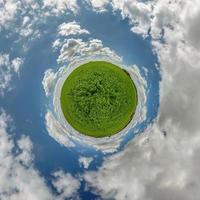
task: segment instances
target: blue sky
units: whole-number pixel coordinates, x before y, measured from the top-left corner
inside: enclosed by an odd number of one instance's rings
[[[188,11],[190,4],[183,0],[183,6],[173,0],[172,3],[159,1],[122,1],[114,0],[110,2],[105,0],[100,2],[96,0],[78,1],[74,0],[65,2],[61,0],[53,3],[49,0],[25,2],[10,1],[0,2],[0,18],[0,64],[0,103],[1,107],[0,120],[0,127],[2,142],[0,146],[2,153],[1,163],[12,161],[10,165],[5,164],[0,167],[3,179],[0,183],[0,199],[36,199],[47,200],[54,199],[58,200],[73,199],[93,200],[98,199],[134,200],[159,199],[162,195],[164,200],[171,191],[175,194],[169,199],[197,199],[198,195],[199,180],[191,177],[200,173],[194,166],[198,161],[199,145],[194,142],[199,140],[198,134],[200,129],[197,119],[199,115],[199,93],[192,89],[197,88],[199,81],[199,46],[194,40],[198,40],[198,30],[188,22],[189,18],[196,20],[200,9]],[[78,59],[101,53],[122,58],[122,63],[130,68],[135,64],[135,69],[139,76],[146,84],[144,94],[145,99],[141,110],[145,111],[144,117],[123,137],[118,147],[114,147],[114,153],[107,153],[98,149],[91,145],[77,143],[72,147],[57,141],[55,135],[60,133],[53,122],[47,122],[47,113],[54,110],[53,102],[55,86],[60,75],[58,71],[63,67],[67,67],[74,58]],[[33,179],[28,187],[23,176]],[[17,166],[12,174],[9,166]],[[37,195],[35,192],[36,186],[41,188]],[[182,10],[184,17],[180,17],[179,10]],[[191,79],[186,86],[184,79]],[[186,186],[193,183],[193,190]],[[194,96],[193,101],[189,100],[188,96]],[[125,188],[118,183],[124,182]],[[182,152],[182,148],[186,150],[186,155]],[[46,90],[50,90],[50,95],[47,94]],[[8,179],[8,185],[3,184]],[[183,114],[187,109],[188,115]],[[10,178],[4,174],[11,174]],[[74,27],[70,22],[76,23]],[[64,35],[60,34],[62,28]],[[174,163],[178,163],[170,165],[165,163]],[[30,176],[26,174],[31,170]],[[57,46],[52,45],[57,41]],[[186,57],[190,58],[191,64]],[[18,176],[19,170],[22,175]],[[113,174],[114,170],[118,175]],[[183,70],[188,73],[183,74]],[[199,3],[195,1],[198,7]],[[125,167],[123,171],[123,162]]]

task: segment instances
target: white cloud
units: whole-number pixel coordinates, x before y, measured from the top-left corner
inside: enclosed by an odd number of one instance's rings
[[[32,163],[34,158],[32,154],[32,151],[33,145],[29,137],[26,137],[23,135],[20,140],[17,141],[18,146],[20,153],[17,157],[16,159],[19,163],[20,162],[24,164],[22,165],[31,166]]]
[[[88,168],[93,160],[93,158],[91,157],[85,157],[81,156],[79,159],[79,163],[81,167],[82,165],[85,169],[89,169]]]
[[[148,1],[145,3],[135,0],[123,0],[121,1],[117,0],[113,0],[112,3],[113,8],[116,10],[120,10],[123,18],[128,18],[130,19],[130,23],[134,26],[131,29],[132,31],[136,33],[141,34],[145,37],[147,36],[148,31],[150,27],[150,23],[152,11],[152,1]]]
[[[33,145],[29,137],[22,135],[22,137],[15,143],[12,137],[8,131],[12,128],[12,121],[11,117],[6,114],[2,109],[0,112],[0,170],[0,199],[3,200],[39,200],[62,200],[73,197],[73,199],[78,199],[77,191],[80,186],[79,180],[73,177],[69,174],[66,174],[62,171],[57,171],[53,173],[52,182],[54,188],[58,191],[59,195],[54,195],[52,191],[48,186],[45,179],[40,175],[38,170],[34,166],[34,156],[32,152]]]
[[[98,12],[102,12],[106,11],[106,7],[109,3],[111,1],[107,0],[86,0],[93,9]]]
[[[19,6],[19,2],[15,1],[7,1],[1,0],[0,3],[0,32],[3,25],[4,26],[9,26],[9,22],[13,20],[17,12],[18,6]]]
[[[77,0],[43,0],[44,8],[48,8],[51,13],[54,14],[58,15],[63,14],[67,11],[70,11],[76,14],[78,12],[79,8],[77,2]]]
[[[58,17],[62,15],[74,14],[78,14],[79,8],[76,0],[44,0],[40,1],[30,0],[0,0],[0,32],[4,30],[8,32],[4,37],[7,38],[15,36],[15,43],[20,44],[21,48],[23,48],[19,50],[26,51],[29,49],[31,45],[33,40],[40,38],[45,31],[41,28],[51,20],[52,22],[52,17]]]
[[[53,199],[51,192],[46,185],[45,180],[39,175],[38,171],[34,169],[32,162],[32,156],[31,152],[32,148],[32,144],[29,138],[22,136],[22,138],[18,140],[18,146],[15,145],[11,136],[7,133],[7,129],[10,127],[10,123],[11,119],[4,111],[1,111],[0,118],[0,153],[1,151],[0,158],[0,199],[5,200],[18,200],[16,199],[24,200],[28,199],[33,200],[40,199],[44,200],[48,200]],[[13,152],[15,148],[18,148],[18,153],[14,154]]]
[[[51,111],[48,111],[45,117],[47,130],[48,130],[49,135],[53,138],[58,142],[63,145],[67,147],[74,147],[74,144],[72,140],[69,139],[71,138],[67,136],[69,135],[62,126],[57,120],[54,116]]]
[[[121,60],[121,58],[112,50],[108,47],[104,47],[102,41],[97,39],[92,39],[86,42],[81,39],[75,39],[71,38],[64,42],[64,44],[62,46],[58,60],[59,63],[62,63],[71,61],[76,58],[77,59],[78,57],[100,55],[108,55],[115,60]]]
[[[53,174],[54,178],[54,179],[52,183],[55,188],[56,188],[58,193],[59,193],[59,198],[56,199],[59,200],[65,200],[67,198],[73,198],[74,200],[79,198],[78,197],[77,192],[80,187],[80,183],[78,179],[74,178],[71,174],[67,173],[65,173],[61,170],[57,171]]]
[[[23,63],[23,60],[20,58],[18,57],[16,58],[11,61],[12,63],[11,64],[13,69],[15,73],[19,73],[21,67]]]
[[[54,73],[53,69],[49,69],[45,71],[44,77],[42,82],[43,86],[43,87],[45,91],[46,96],[48,96],[53,93],[53,90],[55,86],[55,82],[57,75],[58,74]]]
[[[85,44],[81,39],[68,39],[66,43],[64,44],[63,45],[60,51],[60,56],[59,54],[58,62],[69,61],[76,55],[74,54],[78,54],[80,49],[84,48]]]
[[[0,95],[4,95],[6,92],[11,90],[13,86],[12,84],[12,80],[14,76],[18,75],[20,71],[20,69],[23,63],[23,60],[20,58],[18,57],[13,59],[12,60],[8,54],[0,54]]]
[[[186,37],[191,45],[198,49],[200,48],[200,43],[199,39],[200,31],[198,24],[199,24],[200,16],[200,2],[196,0],[192,1],[189,1],[188,4],[187,9],[186,7],[185,12],[183,16],[182,16],[186,26],[186,31],[184,33]],[[192,6],[195,4],[197,6]]]
[[[81,28],[80,24],[75,21],[67,23],[61,23],[63,24],[59,25],[58,32],[59,35],[67,37],[67,36],[74,35],[89,34],[88,30],[84,29]]]
[[[20,1],[12,0],[1,0],[0,3],[0,32],[2,28],[8,29],[12,32],[19,32],[20,35],[25,36],[29,36],[31,35],[27,33],[29,32],[34,32],[33,27],[34,23],[39,20],[39,17],[44,16],[40,11],[40,6],[37,1],[29,0]],[[32,18],[32,20],[30,20],[30,15]],[[18,22],[18,23],[15,22],[19,21]],[[18,24],[18,26],[15,25]],[[25,13],[23,12],[26,11]]]
[[[94,172],[86,174],[85,178],[92,186],[97,187],[98,192],[105,199],[113,198],[117,200],[125,199],[129,200],[151,200],[170,199],[174,200],[183,199],[187,200],[190,199],[199,199],[199,190],[200,184],[198,176],[194,176],[194,173],[199,175],[199,171],[194,164],[194,159],[198,159],[198,154],[200,149],[198,145],[200,138],[197,132],[192,138],[187,141],[185,137],[183,140],[179,134],[179,139],[173,136],[180,133],[175,130],[169,123],[170,130],[170,134],[165,138],[157,126],[153,127],[149,132],[144,135],[139,137],[128,146],[126,150],[108,159],[100,169],[98,173]]]
[[[200,57],[198,39],[200,9],[199,5],[199,1],[186,1],[181,0],[175,1],[169,1],[157,0],[151,2],[153,6],[152,16],[149,21],[150,33],[153,38],[152,42],[154,50],[157,54],[162,74],[162,81],[160,87],[160,105],[158,118],[154,125],[147,130],[128,145],[124,151],[108,158],[98,172],[94,172],[86,173],[85,178],[104,199],[114,199],[119,200],[123,199],[132,200],[186,200],[190,199],[194,200],[198,200],[200,195],[200,181],[199,177],[200,171],[198,167],[200,162],[199,156],[200,148],[200,126],[199,122],[200,110],[200,93],[198,90],[200,83]],[[142,35],[147,30],[141,23]],[[126,1],[118,1],[122,6]],[[145,6],[149,3],[147,2],[140,2]],[[131,18],[135,15],[134,13],[128,16]],[[162,37],[164,42],[158,40]]]
[[[0,0],[0,32],[4,30],[7,32],[3,37],[8,38],[14,38],[14,39],[13,43],[18,44],[18,49],[20,45],[21,48],[16,50],[20,52],[23,51],[27,51],[30,45],[30,42],[34,40],[34,39],[38,39],[41,35],[40,29],[38,25],[43,23],[47,20],[45,14],[48,13],[43,10],[42,10],[41,6],[37,1],[31,0]],[[12,47],[11,51],[14,49]],[[12,36],[14,35],[15,37]]]

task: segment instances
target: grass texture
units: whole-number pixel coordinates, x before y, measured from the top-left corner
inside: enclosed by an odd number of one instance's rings
[[[82,65],[75,69],[67,78],[62,86],[60,100],[61,108],[65,118],[72,127],[82,134],[97,138],[111,136],[125,128],[132,118],[135,112],[138,100],[136,88],[128,72],[111,63],[103,61],[94,61]]]

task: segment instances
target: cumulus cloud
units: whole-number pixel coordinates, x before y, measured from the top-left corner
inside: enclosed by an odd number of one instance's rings
[[[1,0],[0,3],[0,29],[0,31],[3,26],[8,26],[7,23],[8,23],[14,19],[15,15],[17,13],[18,5],[20,4],[14,1],[7,1]]]
[[[63,24],[59,25],[58,32],[59,35],[67,37],[66,36],[74,35],[89,34],[89,31],[85,29],[82,29],[80,25],[80,24],[75,21],[67,23],[61,23]]]
[[[46,125],[48,132],[52,138],[53,138],[58,142],[63,145],[67,147],[74,147],[74,143],[69,137],[65,136],[68,135],[65,130],[62,126],[57,120],[54,116],[51,111],[48,111],[45,117],[46,123]]]
[[[23,62],[22,58],[16,57],[18,58],[11,59],[9,55],[7,54],[1,54],[0,52],[0,95],[4,95],[5,93],[6,92],[11,90],[13,86],[12,83],[13,77],[19,74],[21,67],[23,63]]]
[[[93,8],[93,10],[98,12],[102,12],[106,11],[106,7],[109,3],[111,1],[107,0],[86,0],[89,5]]]
[[[173,132],[174,127],[169,124],[170,130],[166,130],[171,133],[165,138],[162,131],[156,126],[152,127],[146,134],[139,137],[133,142],[127,146],[126,150],[106,160],[104,164],[99,170],[98,172],[94,172],[86,173],[85,178],[90,184],[91,186],[96,187],[96,191],[105,199],[111,199],[122,200],[120,199],[135,200],[158,200],[162,199],[165,200],[170,199],[174,200],[183,199],[187,200],[191,198],[195,200],[199,198],[199,190],[200,184],[198,176],[193,175],[200,173],[196,166],[198,159],[198,154],[200,149],[198,145],[200,137],[197,132],[191,139],[183,138],[179,135],[177,139],[173,134],[179,134],[179,130],[174,130],[178,132]]]
[[[92,39],[88,41],[84,41],[81,39],[76,39],[70,38],[63,44],[61,50],[60,49],[60,54],[58,58],[58,62],[61,63],[71,61],[76,58],[76,59],[80,57],[93,55],[108,55],[112,58],[116,60],[121,60],[121,57],[119,56],[112,50],[108,47],[104,47],[102,41],[97,39]]]
[[[22,135],[20,139],[15,143],[12,136],[9,132],[12,126],[12,120],[10,116],[6,114],[4,110],[1,109],[0,112],[0,169],[0,199],[3,200],[39,200],[37,199],[46,200],[62,200],[73,197],[78,199],[77,191],[80,186],[79,180],[73,177],[69,174],[65,174],[64,172],[60,170],[53,173],[52,184],[55,190],[57,190],[58,194],[54,196],[52,189],[49,188],[44,178],[40,174],[38,170],[34,166],[34,156],[32,152],[33,145],[29,137]]]
[[[85,169],[89,169],[88,168],[93,160],[93,158],[91,157],[85,157],[81,156],[79,159],[79,163],[81,167],[82,165]]]
[[[54,179],[52,183],[53,185],[56,189],[59,194],[59,198],[56,199],[59,200],[65,200],[67,198],[73,198],[74,200],[79,198],[78,197],[77,192],[80,187],[80,183],[78,179],[74,178],[71,174],[67,173],[65,173],[61,170],[60,170],[53,173]]]
[[[148,1],[145,3],[141,2],[143,1],[133,0],[128,0],[124,1],[124,0],[121,1],[117,0],[113,0],[112,3],[114,10],[120,10],[123,18],[129,18],[132,25],[132,26],[131,30],[136,33],[141,34],[145,37],[147,36],[148,31],[150,28],[150,23],[152,11],[151,6],[152,8],[152,1]]]
[[[83,41],[82,39],[78,38],[71,38],[62,40],[59,36],[68,36],[73,35],[78,36],[82,34],[89,34],[89,31],[85,29],[82,29],[80,25],[77,22],[73,21],[75,22],[64,23],[59,26],[58,31],[58,38],[54,41],[52,46],[53,50],[57,50],[60,51],[57,61],[59,65],[62,65],[73,61],[74,60],[78,60],[82,58],[83,57],[96,56],[94,55],[103,56],[108,56],[114,60],[119,61],[123,60],[122,59],[119,55],[108,47],[104,47],[104,46],[101,40],[95,39],[90,39],[87,41]],[[63,73],[64,67],[62,67],[56,72],[55,73],[53,69],[49,69],[45,71],[44,77],[42,82],[45,93],[47,97],[48,95],[53,94],[58,76]]]
[[[62,15],[67,15],[71,14],[74,15],[78,13],[79,8],[76,0],[44,0],[40,1],[30,0],[0,0],[0,32],[7,30],[7,34],[3,37],[8,38],[15,36],[15,43],[19,43],[23,51],[27,51],[31,45],[33,41],[40,38],[44,33],[42,28],[46,24],[51,20],[52,22],[52,17],[58,17]]]
[[[37,17],[43,17],[42,20],[44,20],[45,16],[54,15],[59,16],[57,15],[66,14],[66,12],[68,12],[77,13],[79,9],[77,2],[77,0],[43,0],[39,3],[38,1],[30,0],[18,0],[20,1],[12,0],[1,0],[0,3],[0,28],[4,27],[5,28],[9,28],[10,25],[17,21],[16,16],[20,18],[20,20],[23,19],[23,24],[24,26],[24,22],[30,21],[28,20],[29,17],[34,15],[35,19],[32,18],[33,22],[35,22],[35,20],[41,20]]]
[[[90,34],[88,30],[82,28],[78,22],[72,21],[74,22],[64,23],[60,24],[58,28],[58,36],[56,40],[54,41],[52,46],[54,50],[59,50],[60,52],[59,56],[57,60],[58,63],[61,64],[65,63],[70,62],[74,59],[77,59],[81,57],[95,55],[108,55],[112,58],[116,60],[121,61],[122,58],[115,52],[108,47],[104,47],[104,46],[101,40],[97,39],[93,39],[91,38],[85,41],[82,39],[78,37],[79,38],[73,38],[71,37],[67,39],[65,37],[70,36],[79,36],[83,34]],[[62,36],[65,36],[63,40]]]
[[[111,199],[122,200],[120,199],[135,200],[187,200],[189,199],[198,200],[200,195],[199,190],[200,186],[199,171],[198,167],[199,163],[200,141],[200,127],[199,123],[200,109],[200,94],[198,90],[200,83],[200,55],[198,50],[199,46],[197,41],[198,33],[200,10],[199,1],[165,1],[159,0],[157,1],[151,1],[153,8],[151,16],[147,21],[150,28],[150,33],[153,39],[152,42],[154,50],[157,54],[160,67],[162,74],[162,79],[160,87],[160,104],[159,115],[155,124],[151,126],[141,135],[128,145],[124,151],[113,156],[106,160],[98,172],[94,172],[86,173],[85,178],[94,190],[100,194],[103,199]],[[135,13],[133,12],[129,17],[131,21],[134,20]],[[116,1],[119,5],[123,5],[128,1]],[[140,2],[144,7],[148,6],[149,2]],[[142,30],[141,34],[145,33],[146,28],[141,25]]]
[[[11,119],[5,112],[1,110],[0,119],[0,152],[1,150],[0,159],[0,177],[1,175],[0,184],[0,199],[5,200],[14,200],[19,199],[23,200],[28,199],[44,199],[48,200],[53,199],[51,192],[46,185],[44,179],[40,176],[38,171],[34,169],[32,162],[33,158],[31,152],[32,148],[32,144],[29,138],[22,136],[22,138],[18,140],[18,146],[15,145],[11,136],[7,132]],[[18,148],[16,155],[13,152],[15,148]]]
[[[95,11],[100,11],[98,12],[106,11],[106,7],[109,3],[110,4],[115,12],[117,10],[121,12],[121,15],[123,19],[128,18],[132,27],[131,30],[135,33],[140,34],[144,37],[147,37],[151,26],[152,15],[153,7],[155,3],[154,1],[147,1],[144,3],[143,1],[133,0],[110,0],[112,1],[104,0],[87,0],[87,1]]]
[[[33,30],[37,27],[34,27],[38,21],[44,18],[44,13],[41,12],[40,6],[38,2],[37,1],[27,0],[23,1],[9,0],[1,0],[0,3],[0,31],[4,29],[6,30],[10,30],[10,34],[14,32],[16,33],[16,32],[23,37],[33,36],[38,34],[38,30]],[[19,21],[18,22],[18,23],[15,22]]]
[[[42,82],[43,86],[43,87],[45,91],[46,96],[48,96],[53,93],[53,90],[55,86],[55,82],[57,75],[58,74],[54,73],[53,69],[49,69],[45,71],[44,77]]]
[[[51,13],[58,15],[60,15],[60,13],[64,14],[67,10],[72,12],[76,14],[78,12],[79,8],[77,2],[77,0],[43,0],[44,8],[48,8]]]

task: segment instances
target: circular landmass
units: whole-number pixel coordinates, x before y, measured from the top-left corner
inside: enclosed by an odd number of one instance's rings
[[[128,72],[125,70],[111,63],[103,61],[94,61],[82,65],[75,69],[66,79],[62,87],[60,99],[62,111],[67,122],[75,129],[82,134],[89,136],[98,138],[102,137],[111,136],[119,132],[126,127],[131,120],[135,112],[137,104],[137,90]]]

